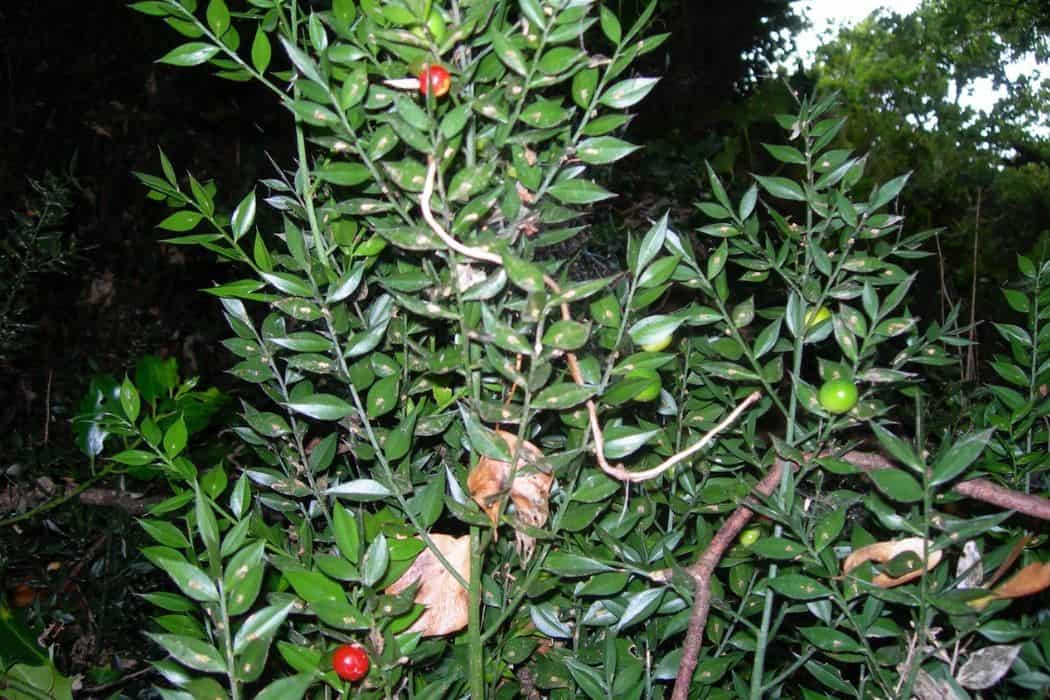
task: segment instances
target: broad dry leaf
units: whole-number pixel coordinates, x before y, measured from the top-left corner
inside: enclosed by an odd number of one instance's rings
[[[920,700],[955,700],[959,697],[948,683],[944,681],[937,680],[923,669],[919,669],[912,690],[913,698]]]
[[[419,581],[420,585],[414,598],[415,602],[424,606],[425,610],[407,631],[420,632],[424,637],[445,635],[459,631],[467,626],[469,610],[468,593],[438,559],[429,547],[423,550],[401,577],[386,589],[387,594],[395,595]],[[469,535],[457,538],[442,534],[431,534],[429,538],[465,581],[470,579],[470,554]]]
[[[923,538],[916,537],[893,541],[877,542],[857,550],[850,554],[843,563],[843,575],[848,574],[853,570],[864,563],[870,561],[878,563],[885,563],[904,553],[914,553],[921,561],[923,554],[924,542]],[[880,572],[873,578],[872,583],[881,588],[890,588],[904,584],[921,576],[924,570],[919,568],[896,578]],[[942,552],[933,550],[929,555],[926,570],[931,570],[937,566],[942,558]],[[931,541],[928,546],[932,549],[933,544]]]
[[[962,666],[956,674],[956,680],[963,687],[973,690],[984,690],[995,686],[1009,670],[1020,652],[1021,645],[998,645],[986,647],[974,652]]]
[[[1041,563],[1037,562],[1026,566],[1005,582],[989,592],[988,596],[969,601],[968,605],[978,611],[982,611],[992,602],[996,600],[1017,598],[1037,594],[1050,587],[1050,562]]]
[[[509,463],[482,456],[468,477],[468,488],[472,497],[487,515],[494,525],[498,525],[500,501],[508,491],[515,515],[520,522],[533,527],[541,527],[546,524],[549,514],[549,500],[553,477],[541,451],[533,444],[525,441],[517,451],[517,436],[504,431],[495,431],[508,445],[512,454],[516,451],[520,453],[517,468],[513,469]],[[518,551],[525,560],[530,559],[536,539],[517,529],[516,540]]]
[[[1050,587],[1050,562],[1029,564],[1001,585],[994,589],[993,593],[1000,598],[1018,598],[1036,594]]]

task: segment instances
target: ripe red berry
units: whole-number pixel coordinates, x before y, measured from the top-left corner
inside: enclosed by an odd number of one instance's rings
[[[425,66],[419,76],[419,90],[423,95],[432,94],[435,98],[439,98],[448,93],[451,87],[451,77],[447,69],[439,65]]]
[[[362,646],[355,644],[346,644],[338,647],[333,653],[332,659],[333,669],[341,679],[352,682],[359,681],[367,675],[370,665],[368,654]]]

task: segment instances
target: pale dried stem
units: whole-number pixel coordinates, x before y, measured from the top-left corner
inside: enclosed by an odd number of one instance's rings
[[[450,248],[460,254],[472,259],[495,264],[502,264],[502,257],[485,249],[464,245],[451,236],[435,218],[430,206],[430,201],[433,194],[438,165],[437,161],[432,155],[429,159],[428,169],[420,201],[423,217],[432,231]]]

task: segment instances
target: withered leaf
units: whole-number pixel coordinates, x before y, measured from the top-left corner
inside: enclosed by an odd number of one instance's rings
[[[468,593],[438,559],[429,547],[421,552],[410,567],[385,592],[390,595],[395,595],[418,582],[419,586],[414,599],[416,603],[424,606],[425,610],[407,631],[420,632],[424,637],[445,635],[459,631],[467,626],[469,610]],[[430,538],[437,548],[465,581],[470,579],[470,554],[469,535],[456,538],[443,534],[431,534]]]
[[[924,542],[923,538],[916,537],[893,541],[877,542],[857,550],[850,554],[843,563],[843,575],[848,574],[856,568],[866,562],[886,563],[900,555],[908,553],[915,554],[920,562],[923,554]],[[898,577],[894,577],[884,573],[878,573],[871,582],[881,588],[890,588],[904,584],[921,576],[925,569],[919,567]],[[930,551],[925,570],[931,570],[937,566],[942,558],[942,551]],[[932,549],[934,543],[930,542],[928,546]]]
[[[518,463],[516,468],[512,468],[511,464],[483,456],[468,476],[468,488],[472,497],[488,516],[494,525],[498,525],[500,503],[504,495],[508,494],[518,520],[528,526],[541,527],[546,524],[549,514],[549,500],[553,477],[541,451],[533,443],[523,442],[519,450],[517,436],[504,431],[495,431],[508,445],[512,454],[518,453]],[[524,559],[530,558],[535,545],[535,539],[520,530],[515,530],[518,551]]]

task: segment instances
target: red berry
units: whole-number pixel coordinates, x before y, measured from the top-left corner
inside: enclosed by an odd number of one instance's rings
[[[439,65],[425,66],[419,76],[419,90],[423,95],[432,94],[435,98],[440,98],[449,92],[451,85],[451,77],[447,69]]]
[[[333,653],[332,662],[333,668],[338,676],[344,680],[354,682],[359,681],[367,675],[370,665],[368,654],[362,646],[355,644],[340,645]]]

